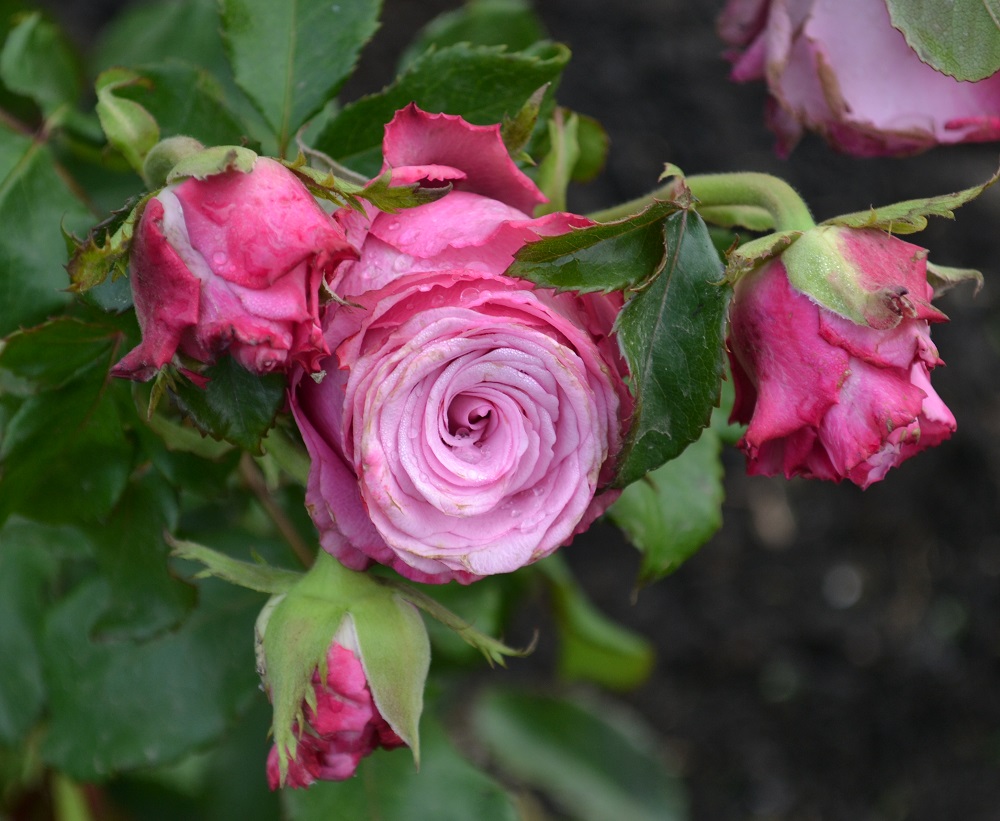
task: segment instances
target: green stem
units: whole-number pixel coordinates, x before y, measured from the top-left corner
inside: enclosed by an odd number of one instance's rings
[[[700,205],[705,207],[750,206],[761,208],[773,217],[775,231],[806,230],[816,225],[806,203],[787,182],[771,175],[755,172],[726,173],[697,175],[674,179],[647,195],[590,215],[594,219],[602,222],[613,221],[636,213],[656,200],[672,199],[677,195],[681,182],[687,185]]]

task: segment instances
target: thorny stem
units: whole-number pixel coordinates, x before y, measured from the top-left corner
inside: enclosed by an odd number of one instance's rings
[[[241,457],[239,468],[241,478],[254,495],[303,566],[307,568],[311,567],[315,560],[314,552],[300,535],[281,507],[273,500],[262,473],[253,460],[249,453],[244,452]]]

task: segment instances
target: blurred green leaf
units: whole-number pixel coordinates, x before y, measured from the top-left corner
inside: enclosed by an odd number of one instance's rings
[[[950,0],[946,4],[936,0],[885,0],[893,26],[903,33],[908,44],[922,61],[939,71],[961,80],[974,82],[986,78],[1000,70],[1000,2],[996,0]]]
[[[223,34],[236,81],[265,117],[278,139],[279,152],[283,157],[291,138],[306,121],[332,99],[354,68],[359,52],[375,32],[381,5],[380,0],[297,0],[293,2],[275,2],[271,0],[222,0]]]
[[[511,798],[500,785],[466,761],[453,747],[440,724],[426,713],[421,728],[423,752],[421,768],[417,771],[410,756],[403,750],[379,751],[362,761],[355,777],[344,782],[318,782],[306,790],[283,790],[282,802],[290,821],[328,821],[335,818],[352,819],[378,819],[382,821],[457,821],[518,821],[519,817]]]
[[[41,626],[57,564],[54,556],[39,547],[37,531],[41,531],[41,542],[49,534],[44,527],[31,522],[20,520],[8,522],[0,531],[0,656],[4,661],[0,668],[0,743],[14,744],[24,737],[40,716],[46,697],[39,648]]]
[[[223,356],[218,363],[205,370],[203,375],[210,380],[205,388],[200,388],[186,379],[180,379],[172,393],[183,411],[188,414],[201,431],[217,439],[223,439],[254,453],[261,453],[261,441],[273,423],[284,401],[285,391],[285,380],[282,374],[256,375],[242,368],[232,357]]]
[[[82,781],[103,780],[113,773],[168,763],[218,739],[259,693],[252,646],[253,624],[263,597],[210,579],[199,585],[200,605],[178,630],[142,643],[127,641],[95,641],[91,637],[111,593],[106,583],[98,581],[84,583],[49,615],[43,641],[44,669],[50,695],[50,718],[41,753],[47,763]]]
[[[98,519],[111,511],[123,489],[131,468],[132,444],[126,439],[116,401],[109,390],[107,371],[117,352],[117,332],[69,319],[61,319],[11,337],[0,355],[0,385],[17,380],[16,391],[26,396],[6,422],[0,443],[0,523],[15,510],[42,521],[57,522]]]
[[[144,639],[178,624],[195,604],[195,589],[171,575],[167,562],[169,549],[164,540],[164,532],[175,527],[177,514],[173,490],[157,474],[148,474],[129,485],[111,516],[98,527],[87,529],[109,590],[104,609],[94,625],[95,633],[103,639]]]
[[[613,818],[634,821],[681,821],[687,817],[685,796],[681,783],[663,764],[648,733],[630,717],[604,703],[589,709],[567,700],[494,689],[475,702],[472,716],[475,736],[503,770],[522,783],[547,795],[575,821],[608,821]]]
[[[0,291],[3,307],[0,313],[0,338],[19,328],[35,325],[67,304],[71,298],[65,290],[69,283],[64,267],[66,260],[65,245],[59,232],[62,223],[72,230],[87,225],[92,218],[61,176],[50,150],[43,144],[0,127],[0,222],[3,226],[4,240],[0,244]]]
[[[577,112],[578,128],[579,155],[572,171],[572,181],[584,183],[588,182],[595,178],[604,167],[609,148],[609,138],[603,126],[595,119]]]
[[[34,100],[45,117],[50,117],[58,108],[75,105],[82,87],[79,67],[68,43],[55,25],[43,19],[41,13],[35,11],[21,19],[10,32],[0,52],[0,79],[10,90]]]
[[[721,440],[713,429],[707,428],[697,441],[686,448],[679,456],[625,488],[621,496],[609,510],[608,515],[621,528],[644,557],[638,580],[643,583],[654,581],[675,570],[707,541],[722,524],[723,468],[720,460]]]
[[[580,588],[559,556],[551,556],[537,566],[550,583],[560,642],[558,665],[560,676],[570,681],[583,680],[594,682],[610,689],[627,690],[637,687],[647,679],[652,671],[655,656],[653,647],[647,639],[610,620],[593,606]]]
[[[576,290],[582,292],[622,290],[639,287],[653,280],[664,267],[666,255],[664,240],[664,217],[679,211],[679,204],[667,201],[654,203],[639,213],[624,219],[577,229],[527,244],[516,253],[514,262],[506,271],[509,276],[526,278],[542,286]]]
[[[631,372],[631,387],[636,403],[633,419],[616,481],[622,488],[675,457],[700,436],[703,428],[708,425],[712,408],[718,402],[724,355],[724,326],[730,290],[722,281],[722,267],[704,222],[692,211],[683,210],[667,217],[665,233],[667,256],[663,270],[646,288],[630,297],[617,321],[618,334]]]
[[[547,37],[544,27],[529,3],[524,0],[469,0],[461,8],[443,13],[426,25],[417,35],[413,42],[404,52],[399,61],[399,70],[403,71],[430,48],[440,49],[460,43],[465,43],[476,46],[505,46],[512,51],[524,50]]]
[[[513,116],[539,87],[558,79],[569,58],[569,49],[560,45],[547,45],[523,52],[510,52],[501,47],[476,47],[460,44],[424,54],[384,90],[347,105],[328,123],[317,138],[315,148],[366,176],[374,176],[381,168],[381,149],[384,127],[399,109],[414,101],[423,110],[435,113],[444,112],[461,116],[475,124],[501,123],[505,115]]]

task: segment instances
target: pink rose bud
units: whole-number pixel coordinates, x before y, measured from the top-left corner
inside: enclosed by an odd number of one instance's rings
[[[367,221],[344,213],[349,233],[360,245],[360,261],[339,267],[334,290],[357,306],[327,311],[324,336],[335,356],[323,361],[327,376],[318,382],[299,370],[292,378],[291,406],[312,459],[306,500],[325,549],[351,568],[362,569],[376,560],[419,582],[469,581],[490,574],[509,572],[544,557],[587,527],[617,496],[608,486],[632,402],[623,382],[624,364],[611,333],[621,296],[555,294],[503,275],[517,250],[531,240],[590,223],[584,218],[558,212],[535,220],[528,214],[543,196],[510,160],[496,127],[474,126],[455,116],[427,114],[412,106],[400,111],[386,130],[384,154],[395,181],[451,182],[455,190],[435,202],[393,214],[374,212]]]
[[[737,282],[731,310],[728,346],[736,393],[732,421],[750,424],[740,445],[748,457],[750,474],[800,476],[838,481],[847,478],[864,489],[911,456],[948,438],[956,427],[955,419],[931,386],[929,371],[942,362],[930,338],[929,323],[947,319],[929,303],[934,291],[927,281],[926,250],[878,231],[826,226],[807,232],[780,257],[772,260]],[[854,320],[840,315],[817,302],[843,304]],[[790,279],[808,289],[809,295],[790,284]]]
[[[741,50],[734,54],[732,77],[738,81],[766,79],[771,97],[768,109],[769,126],[778,135],[778,154],[788,155],[805,129],[820,132],[836,149],[859,156],[903,155],[919,152],[940,144],[1000,140],[1000,73],[978,82],[961,82],[924,64],[906,42],[903,34],[892,27],[885,0],[808,0],[792,3],[781,0],[729,0],[719,19],[719,32],[725,41]]]
[[[287,773],[283,786],[298,788],[307,787],[317,780],[345,780],[353,775],[361,759],[380,747],[390,749],[404,745],[403,740],[392,730],[375,705],[364,670],[355,651],[334,640],[327,654],[325,680],[317,669],[311,678],[315,707],[304,701],[302,705],[305,727],[295,727],[297,742],[289,758]],[[282,785],[278,749],[273,745],[267,759],[267,778],[272,791]]]
[[[299,180],[278,162],[261,156],[248,174],[234,169],[200,179],[192,177],[164,189],[146,204],[134,236],[129,265],[131,284],[143,341],[112,369],[113,375],[147,381],[178,353],[204,363],[211,363],[227,349],[244,368],[259,374],[282,369],[297,361],[310,370],[326,351],[319,320],[319,289],[325,273],[338,262],[355,254],[339,225],[321,209]]]

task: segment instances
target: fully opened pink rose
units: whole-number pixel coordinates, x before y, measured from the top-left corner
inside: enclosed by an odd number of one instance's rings
[[[353,775],[361,759],[380,747],[390,749],[404,745],[403,740],[392,730],[375,705],[362,664],[354,651],[334,641],[327,652],[325,680],[318,670],[313,673],[312,684],[315,708],[307,702],[303,704],[305,728],[297,728],[297,742],[289,760],[284,786],[296,788],[307,787],[318,780],[345,780]],[[282,785],[278,751],[275,745],[269,753],[267,764],[268,781],[272,791]]]
[[[324,337],[335,355],[324,361],[325,378],[318,382],[301,372],[294,377],[290,403],[313,461],[306,499],[326,550],[356,570],[378,560],[417,581],[471,581],[484,575],[508,572],[546,556],[590,524],[617,495],[607,490],[631,402],[622,380],[623,365],[611,333],[620,297],[558,295],[502,274],[525,242],[589,222],[565,213],[532,219],[528,213],[543,197],[510,160],[496,127],[478,127],[448,115],[429,115],[412,106],[400,112],[387,129],[383,153],[396,181],[452,182],[455,190],[436,202],[395,214],[374,213],[367,221],[344,215],[360,247],[360,259],[338,269],[333,288],[356,305],[327,312]]]
[[[963,82],[938,72],[920,60],[908,46],[902,33],[892,27],[884,0],[729,0],[719,19],[719,31],[725,41],[742,50],[735,56],[732,75],[738,82],[765,78],[771,95],[768,113],[769,125],[777,135],[779,153],[789,153],[805,129],[817,131],[839,150],[860,156],[900,155],[922,151],[935,145],[1000,139],[1000,74],[975,82]]]
[[[741,445],[748,457],[750,474],[800,476],[835,480],[848,479],[863,488],[883,478],[888,470],[911,456],[948,438],[957,426],[953,416],[930,384],[930,370],[942,363],[930,338],[929,324],[946,318],[928,303],[934,293],[927,281],[926,250],[874,230],[826,227],[815,229],[820,241],[839,254],[841,266],[853,272],[859,292],[869,297],[865,320],[857,323],[821,306],[791,285],[788,272],[799,261],[788,251],[738,282],[731,309],[728,347],[736,391],[732,420],[750,424]],[[816,252],[812,244],[803,253]]]
[[[355,254],[339,225],[319,207],[302,184],[278,162],[261,156],[248,174],[234,170],[169,186],[146,204],[134,236],[129,266],[136,313],[142,332],[142,342],[112,369],[115,375],[140,380],[149,379],[178,353],[208,364],[227,351],[244,367],[258,374],[288,367],[295,360],[310,368],[327,350],[322,338],[319,313],[319,289],[324,276],[337,262]]]

